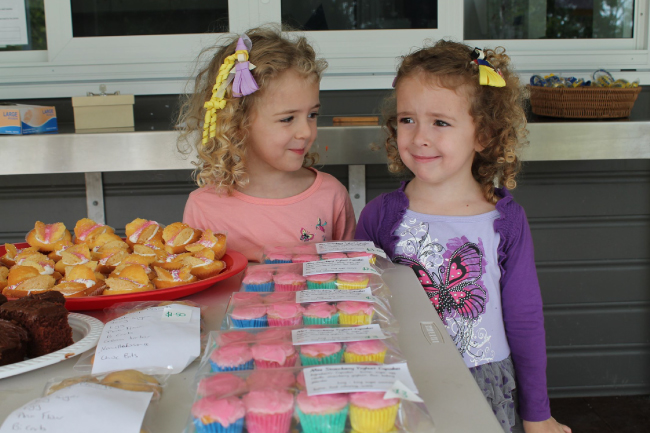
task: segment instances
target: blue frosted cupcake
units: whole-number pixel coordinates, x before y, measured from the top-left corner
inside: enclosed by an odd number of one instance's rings
[[[273,291],[274,287],[273,274],[269,271],[252,271],[243,278],[242,282],[245,292],[269,292]]]
[[[297,406],[296,410],[304,433],[343,433],[345,428],[349,407],[349,399],[347,394],[329,394],[313,396],[308,396],[306,392],[302,390],[297,397]]]
[[[235,328],[255,328],[268,327],[268,322],[266,312],[266,306],[262,305],[247,305],[233,308],[232,312],[230,313],[230,317]]]
[[[219,372],[243,370],[252,370],[254,366],[252,353],[247,343],[232,343],[215,350],[211,354],[209,360],[213,372]]]
[[[241,433],[243,429],[245,413],[245,408],[243,403],[239,398],[235,397],[220,398],[214,397],[205,397],[195,402],[192,406],[191,410],[193,423],[197,433]]]

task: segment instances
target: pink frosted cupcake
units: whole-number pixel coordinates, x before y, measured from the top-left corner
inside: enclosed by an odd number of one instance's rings
[[[374,312],[373,303],[353,301],[342,301],[337,303],[337,308],[339,312],[339,323],[346,325],[366,325],[371,323]]]
[[[305,366],[333,364],[341,363],[343,355],[343,347],[341,343],[335,342],[324,343],[301,345],[300,348],[300,357],[302,365]]]
[[[302,263],[309,262],[318,261],[320,260],[320,256],[315,254],[297,254],[292,257],[292,262],[295,263]]]
[[[324,325],[331,324],[338,324],[339,316],[338,311],[336,306],[325,302],[317,302],[313,303],[309,303],[303,312],[303,323],[306,325],[313,325],[320,324]]]
[[[311,275],[306,277],[307,281],[307,289],[336,289],[336,274],[331,274],[319,274]]]
[[[296,326],[302,324],[303,309],[301,305],[294,302],[286,302],[282,303],[275,303],[267,306],[267,317],[269,326]]]
[[[223,332],[217,336],[216,341],[219,346],[225,346],[229,344],[247,342],[253,342],[257,336],[246,331],[234,330],[230,331]]]
[[[341,259],[346,258],[349,256],[347,254],[340,252],[331,252],[333,253],[328,253],[321,255],[321,259],[323,260],[336,259]]]
[[[300,392],[296,400],[297,406],[296,412],[298,416],[304,433],[343,433],[345,428],[349,406],[349,398],[347,394],[328,394],[322,395],[310,396],[304,391]]]
[[[364,257],[368,257],[371,264],[375,264],[376,258],[374,254],[367,252],[348,252],[347,254],[349,258]]]
[[[296,383],[296,379],[292,373],[293,372],[273,369],[268,369],[264,370],[255,370],[247,378],[246,382],[250,390],[266,389],[270,388],[273,389],[288,390],[294,387]]]
[[[282,340],[292,342],[292,336],[291,329],[283,328],[270,328],[258,333],[254,336],[256,341]]]
[[[286,292],[276,292],[270,293],[263,297],[263,302],[267,304],[271,304],[279,302],[295,302],[296,298],[295,292],[290,292],[284,291]]]
[[[251,292],[235,292],[232,296],[232,300],[231,302],[233,306],[252,305],[261,305],[263,302],[262,297],[259,293]]]
[[[291,367],[295,366],[298,356],[292,343],[287,341],[276,341],[267,341],[256,343],[252,348],[252,352],[256,368],[264,369],[267,368],[274,368]]]
[[[338,274],[336,284],[339,289],[346,290],[363,289],[368,286],[369,278],[369,274],[359,273],[342,273]]]
[[[243,397],[243,401],[246,408],[246,424],[248,433],[289,433],[291,422],[294,409],[294,397],[290,392],[276,389],[253,390]]]
[[[197,433],[239,433],[243,430],[244,419],[246,412],[244,404],[239,398],[235,397],[219,398],[211,396],[200,399],[193,404],[191,410],[194,425]]]
[[[383,399],[385,392],[361,392],[350,394],[350,420],[353,431],[361,433],[384,433],[393,430],[399,406],[399,399]]]
[[[212,352],[209,359],[213,373],[214,372],[234,371],[243,370],[253,370],[253,356],[249,346],[247,343],[232,343],[215,350]]]
[[[294,292],[306,289],[306,279],[302,275],[295,273],[287,272],[274,275],[273,280],[274,278],[275,292]]]
[[[242,284],[245,292],[269,292],[273,291],[273,276],[272,272],[262,270],[258,271],[252,270],[242,279]]]
[[[291,254],[281,253],[270,253],[265,256],[264,264],[279,264],[290,263],[292,262],[292,258]]]
[[[344,354],[344,359],[346,363],[353,363],[370,362],[383,364],[384,362],[387,346],[380,340],[366,340],[364,341],[350,342],[346,343],[346,346]]]
[[[229,373],[222,373],[201,379],[198,385],[197,393],[203,397],[207,396],[222,397],[230,395],[236,395],[247,391],[248,389],[244,380],[239,377]]]
[[[232,321],[235,328],[247,328],[268,327],[268,322],[266,312],[266,306],[258,306],[253,305],[249,306],[244,306],[234,307],[230,315]]]

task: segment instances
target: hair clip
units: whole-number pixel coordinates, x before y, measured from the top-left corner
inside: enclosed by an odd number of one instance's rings
[[[216,130],[217,110],[223,109],[226,104],[225,95],[228,85],[232,84],[232,97],[241,97],[253,93],[260,89],[250,71],[256,67],[248,61],[249,57],[249,51],[252,47],[252,43],[249,37],[244,34],[239,39],[236,48],[236,52],[226,58],[220,68],[213,87],[211,99],[205,102],[204,107],[206,111],[204,122],[202,140],[204,147],[210,139],[216,137]]]
[[[477,47],[471,52],[472,62],[478,65],[479,73],[479,81],[481,85],[484,85],[496,87],[505,87],[506,83],[500,70],[493,67],[489,62],[485,60],[485,53]]]
[[[399,77],[395,76],[392,82],[392,88],[395,88],[396,86],[397,78]]]

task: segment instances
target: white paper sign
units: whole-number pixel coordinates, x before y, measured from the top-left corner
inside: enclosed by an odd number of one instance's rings
[[[388,390],[384,396],[384,399],[397,398],[418,402],[423,402],[423,400],[414,392],[403,384],[400,380],[396,380],[392,387]]]
[[[336,252],[366,252],[378,255],[382,257],[387,258],[386,254],[382,249],[375,247],[373,242],[369,241],[336,241],[338,242],[316,243],[316,249],[318,254],[324,254]]]
[[[382,331],[378,324],[339,328],[305,328],[292,330],[292,344],[297,345],[314,344],[330,342],[344,342],[368,340],[379,339],[386,339],[387,337]]]
[[[350,290],[329,289],[309,290],[300,291],[296,292],[296,303],[329,302],[348,301],[371,302],[376,302],[377,299],[372,295],[370,288],[364,288],[366,289]]]
[[[415,384],[411,376],[406,363],[378,365],[328,365],[304,368],[304,374],[307,392],[308,396],[334,393],[386,391],[391,389],[397,380],[405,384],[406,388],[417,391]]]
[[[27,26],[25,0],[4,0],[0,2],[0,46],[9,45],[24,45],[28,44]]]
[[[155,307],[128,314],[108,322],[104,327],[96,349],[92,370],[92,374],[97,374],[126,369],[145,369],[152,373],[169,374],[178,374],[200,354],[200,308],[177,304],[173,304],[173,308],[166,312],[186,312],[182,319],[189,317],[189,322],[175,321],[163,315],[167,307]]]
[[[369,257],[359,257],[355,258],[333,259],[309,262],[303,263],[303,276],[307,276],[316,274],[339,273],[370,273],[380,275],[378,271],[374,267],[370,265]]]
[[[153,394],[152,392],[133,392],[91,383],[80,383],[60,390],[46,397],[36,399],[16,410],[9,415],[0,428],[1,433],[39,432],[56,433],[113,433],[117,432],[126,433],[140,433],[145,413]]]
[[[188,312],[182,305],[176,304],[172,304],[174,305],[165,306],[163,310],[162,321],[175,322],[187,323],[191,321],[192,315],[191,311]]]

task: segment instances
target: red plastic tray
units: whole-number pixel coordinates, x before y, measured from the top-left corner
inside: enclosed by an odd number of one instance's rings
[[[65,306],[69,311],[88,310],[94,310],[106,308],[116,303],[123,302],[158,300],[173,300],[199,292],[219,282],[237,274],[247,267],[248,261],[244,255],[236,251],[228,250],[221,260],[226,261],[226,269],[217,276],[196,282],[167,289],[158,289],[151,291],[119,295],[94,296],[75,298],[67,298]],[[16,243],[15,246],[19,249],[25,248],[30,245],[26,243]],[[5,255],[5,249],[4,245],[0,245],[0,256]]]

